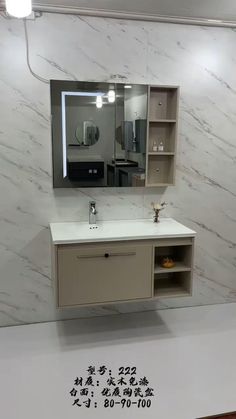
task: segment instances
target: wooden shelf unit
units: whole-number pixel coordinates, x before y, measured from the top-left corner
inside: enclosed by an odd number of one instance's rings
[[[154,268],[153,272],[154,280],[154,297],[163,297],[186,296],[192,294],[192,282],[193,258],[194,238],[190,238],[183,240],[170,240],[159,244],[154,247]],[[163,257],[172,257],[176,265],[171,268],[163,268],[161,265],[161,261]]]
[[[178,120],[179,89],[178,87],[170,86],[149,86],[148,97],[148,113],[147,136],[146,172],[146,186],[165,186],[174,185],[175,181],[176,151]],[[153,151],[154,142],[158,146],[162,142],[164,146],[164,151]]]

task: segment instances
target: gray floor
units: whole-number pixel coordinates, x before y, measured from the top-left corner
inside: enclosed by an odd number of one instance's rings
[[[0,329],[0,383],[1,417],[5,419],[65,419],[84,418],[113,419],[134,417],[138,419],[194,419],[198,417],[229,411],[236,410],[236,303],[212,306],[167,310],[155,312],[121,315],[109,317],[12,327]],[[112,375],[117,383],[120,366],[136,367],[136,381],[145,376],[149,382],[148,386],[141,388],[143,392],[149,387],[153,389],[154,397],[150,396],[151,407],[138,407],[139,396],[134,396],[134,386],[130,408],[119,403],[125,397],[114,396],[106,398],[117,402],[112,409],[104,407],[105,396],[101,394],[103,388],[109,387],[107,381]],[[80,396],[79,392],[83,388],[73,383],[76,377],[86,380],[89,375],[86,369],[94,365],[96,374],[92,376],[95,387],[89,386],[90,397]],[[100,375],[98,369],[104,365],[108,368],[104,375]],[[78,392],[73,397],[70,392],[73,388]],[[88,409],[85,402],[90,398],[91,404]],[[130,381],[131,375],[125,375],[126,382]],[[74,403],[77,399],[81,407]]]

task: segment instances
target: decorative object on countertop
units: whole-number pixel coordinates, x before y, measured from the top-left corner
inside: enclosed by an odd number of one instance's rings
[[[157,223],[161,220],[159,220],[159,215],[160,211],[164,209],[167,205],[167,203],[165,202],[161,202],[163,203],[158,204],[160,203],[152,203],[153,210],[154,212],[154,216],[153,218],[155,223]]]
[[[175,262],[174,262],[173,258],[169,257],[163,257],[163,259],[161,261],[161,266],[165,268],[171,268],[175,266]]]

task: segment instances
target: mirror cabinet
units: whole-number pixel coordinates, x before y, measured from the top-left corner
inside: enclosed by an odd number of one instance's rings
[[[52,145],[53,167],[53,184],[54,188],[77,187],[124,187],[165,186],[174,185],[177,135],[179,87],[173,86],[160,86],[114,83],[51,80],[50,85],[51,97]]]

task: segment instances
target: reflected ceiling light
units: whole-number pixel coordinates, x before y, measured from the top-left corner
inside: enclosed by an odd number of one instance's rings
[[[6,10],[9,15],[14,16],[12,17],[23,18],[29,16],[32,12],[32,0],[6,0]]]
[[[113,90],[109,90],[108,93],[108,102],[110,103],[114,103],[115,101],[115,91]]]
[[[97,96],[96,101],[96,106],[99,110],[100,107],[101,109],[103,105],[102,96]]]
[[[125,85],[124,88],[127,89],[131,89],[133,87],[130,85]]]

